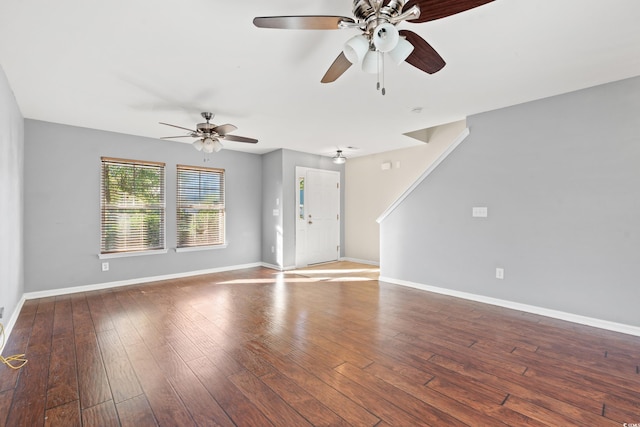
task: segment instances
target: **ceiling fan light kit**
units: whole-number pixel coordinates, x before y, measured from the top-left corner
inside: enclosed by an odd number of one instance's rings
[[[316,15],[306,16],[274,16],[253,18],[254,25],[260,28],[334,30],[339,29],[358,29],[362,33],[351,38],[345,43],[343,50],[329,68],[322,79],[321,83],[329,83],[335,81],[352,65],[362,62],[362,69],[368,73],[380,73],[383,53],[388,53],[392,61],[397,64],[406,62],[426,73],[432,74],[442,69],[446,64],[442,58],[420,35],[408,30],[398,30],[397,25],[403,22],[419,23],[431,21],[449,16],[489,3],[495,0],[353,0],[353,18],[349,17]],[[380,77],[378,74],[378,89]]]

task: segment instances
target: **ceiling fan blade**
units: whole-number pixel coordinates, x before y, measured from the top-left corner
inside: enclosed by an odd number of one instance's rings
[[[213,128],[213,131],[222,136],[226,135],[226,134],[234,131],[237,130],[237,127],[231,124],[223,124],[225,125],[220,125]]]
[[[179,126],[166,123],[162,122],[159,122],[159,124],[161,124],[173,127],[180,129],[182,129],[188,131],[192,133],[197,133],[197,131],[192,129],[187,128]]]
[[[342,51],[340,54],[334,61],[323,77],[320,83],[329,83],[333,82],[339,78],[352,64],[346,57]]]
[[[174,136],[160,137],[160,139],[164,139],[179,138],[196,138],[199,136],[195,135],[184,135],[182,136]]]
[[[284,16],[258,17],[254,18],[253,22],[256,27],[265,28],[288,29],[300,29],[323,30],[331,30],[340,28],[339,24],[342,22],[351,23],[355,22],[352,18],[340,16],[326,16],[318,15],[316,16]]]
[[[420,8],[420,16],[415,19],[409,19],[408,22],[419,23],[435,20],[449,16],[492,2],[493,0],[409,0],[402,9],[405,11],[416,5]]]
[[[443,58],[419,35],[409,30],[400,30],[400,36],[404,36],[414,47],[413,51],[405,61],[406,62],[423,71],[430,74],[434,74],[443,68],[446,64]]]
[[[222,136],[223,135],[219,136],[225,140],[239,142],[250,143],[256,144],[259,141],[257,139],[239,136],[231,135],[226,135]]]

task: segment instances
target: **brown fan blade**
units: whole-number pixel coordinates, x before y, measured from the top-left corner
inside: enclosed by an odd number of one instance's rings
[[[222,138],[225,140],[239,142],[250,143],[256,144],[259,141],[256,139],[246,137],[231,135],[226,135],[222,136],[221,134],[220,138]]]
[[[492,2],[493,0],[409,0],[402,9],[405,11],[416,5],[420,8],[420,16],[416,19],[411,19],[407,22],[420,23],[435,20],[449,16]]]
[[[174,136],[160,137],[160,139],[164,139],[179,138],[195,138],[199,136],[195,135],[184,135],[182,136]]]
[[[265,28],[288,29],[331,30],[340,28],[339,24],[342,22],[351,23],[355,22],[352,18],[339,16],[325,16],[319,15],[317,16],[284,16],[258,17],[254,18],[253,22],[256,27]]]
[[[406,62],[423,71],[430,74],[436,73],[444,67],[446,63],[440,55],[419,35],[409,30],[401,30],[399,32],[400,36],[404,36],[414,47],[413,51],[405,61]]]
[[[339,78],[352,64],[346,57],[342,51],[339,56],[335,60],[322,78],[321,83],[328,83],[333,82]]]
[[[237,130],[237,127],[231,124],[223,124],[225,125],[220,125],[213,128],[213,131],[222,136],[226,135],[226,134],[234,131]]]
[[[159,122],[159,124],[161,124],[173,127],[180,129],[181,129],[194,133],[198,133],[195,130],[179,126],[166,123],[162,122]]]

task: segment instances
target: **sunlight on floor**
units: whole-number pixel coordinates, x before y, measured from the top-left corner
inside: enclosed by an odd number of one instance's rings
[[[291,278],[279,278],[275,277],[272,279],[239,279],[221,282],[217,282],[220,284],[252,284],[250,283],[258,284],[262,283],[266,284],[270,284],[275,282],[288,283],[309,283],[323,281],[331,279],[328,277],[321,277],[309,278],[305,277]]]
[[[237,279],[221,282],[219,284],[270,284],[275,282],[282,283],[306,283],[329,282],[360,282],[377,280],[379,276],[380,270],[378,266],[370,266],[349,262],[337,262],[327,264],[323,266],[316,266],[273,273],[274,278]],[[346,268],[339,268],[342,266]]]

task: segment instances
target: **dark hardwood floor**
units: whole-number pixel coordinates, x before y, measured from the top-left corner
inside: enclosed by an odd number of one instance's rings
[[[625,423],[640,423],[640,338],[379,282],[362,274],[322,274],[280,273],[263,267],[245,270],[27,301],[24,305],[3,355],[26,353],[29,363],[18,372],[0,365],[0,426],[295,426],[416,426],[420,425],[443,426],[621,426]]]

